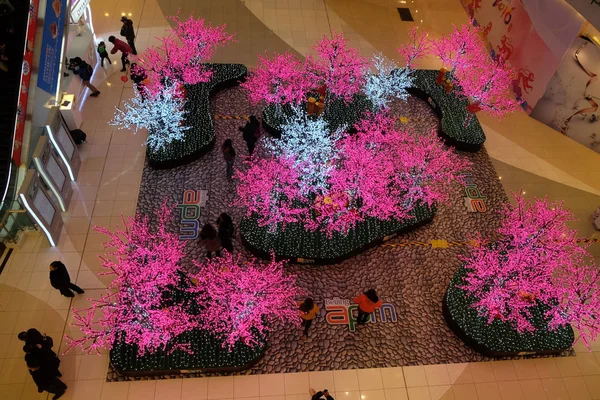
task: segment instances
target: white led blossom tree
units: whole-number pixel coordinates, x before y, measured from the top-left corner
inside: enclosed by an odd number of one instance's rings
[[[367,75],[365,85],[363,90],[365,94],[373,104],[373,111],[376,112],[388,108],[389,103],[395,98],[406,100],[409,94],[404,89],[412,85],[413,79],[409,69],[405,68],[400,69],[393,61],[388,61],[381,53],[373,56],[373,63],[376,73]]]
[[[308,115],[301,107],[295,106],[292,113],[281,127],[282,134],[280,139],[273,139],[266,144],[267,148],[277,156],[282,155],[294,160],[294,166],[301,178],[301,192],[305,194],[310,192],[319,193],[326,189],[329,174],[334,165],[338,152],[336,143],[342,136],[345,126],[333,131],[329,128],[328,123],[322,118],[316,118]]]
[[[114,118],[110,123],[121,129],[129,129],[134,128],[134,133],[137,133],[138,129],[147,129],[148,137],[145,143],[154,151],[164,149],[166,145],[175,140],[182,140],[189,127],[182,124],[186,113],[184,110],[185,100],[180,92],[179,85],[174,84],[160,89],[154,96],[143,96],[139,91],[135,91],[135,96],[131,101],[124,104],[124,111],[118,108]]]

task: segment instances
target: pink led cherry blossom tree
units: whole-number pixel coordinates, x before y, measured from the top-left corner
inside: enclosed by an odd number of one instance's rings
[[[333,172],[330,181],[332,194],[345,193],[347,197],[345,201],[347,207],[338,207],[337,213],[320,213],[317,219],[329,233],[333,230],[343,231],[354,226],[356,222],[368,216],[384,220],[412,218],[411,211],[420,203],[430,206],[447,200],[448,186],[455,181],[461,181],[460,172],[470,167],[470,162],[460,158],[451,150],[445,147],[440,139],[433,133],[423,136],[400,130],[395,127],[395,121],[385,113],[369,115],[356,125],[357,134],[347,137],[340,141],[342,162]]]
[[[577,243],[576,231],[568,228],[566,224],[574,220],[572,213],[562,208],[562,204],[549,202],[546,198],[529,201],[520,195],[513,194],[515,206],[507,205],[503,211],[504,219],[498,232],[503,238],[488,246],[473,247],[471,257],[465,258],[466,278],[462,288],[473,300],[472,307],[490,323],[497,319],[509,323],[520,333],[533,332],[539,328],[532,323],[532,309],[544,304],[549,330],[569,324],[578,329],[581,339],[587,344],[596,339],[600,330],[600,273],[597,266],[589,264],[590,257],[585,248]]]
[[[306,99],[306,94],[314,84],[309,78],[305,71],[303,64],[291,53],[287,52],[282,54],[275,54],[271,59],[266,55],[259,55],[256,69],[251,71],[245,82],[240,85],[247,90],[250,99],[252,103],[257,104],[264,100],[267,104],[275,106],[277,115],[281,116],[283,106],[287,104],[297,105]]]
[[[237,191],[238,195],[235,204],[246,208],[246,215],[250,216],[254,214],[258,216],[258,226],[269,226],[271,231],[277,228],[285,229],[285,224],[303,221],[307,212],[306,198],[301,194],[300,177],[295,167],[295,159],[283,157],[270,157],[251,161],[247,163],[248,169],[236,171],[236,179],[238,179]]]
[[[145,87],[152,93],[159,89],[166,83],[194,84],[209,81],[213,72],[204,65],[212,56],[217,48],[233,40],[233,36],[225,33],[225,25],[213,27],[202,19],[195,19],[191,14],[188,20],[182,22],[178,15],[168,18],[175,22],[175,27],[170,35],[159,39],[161,43],[156,47],[149,47],[142,56],[137,57],[137,61],[140,67],[147,71],[149,83]]]
[[[95,227],[96,231],[108,235],[108,240],[105,244],[107,255],[101,257],[105,271],[100,274],[115,277],[109,285],[108,290],[97,299],[92,298],[90,307],[82,309],[73,309],[73,326],[80,328],[82,335],[67,337],[69,348],[80,347],[87,353],[98,352],[100,348],[111,348],[115,340],[124,339],[126,343],[138,346],[138,355],[152,353],[165,347],[169,341],[177,336],[198,326],[197,318],[188,312],[188,307],[183,300],[179,301],[169,297],[169,292],[175,287],[180,287],[182,278],[180,263],[184,255],[184,243],[180,241],[177,234],[168,232],[166,228],[171,219],[171,210],[165,203],[157,213],[158,220],[155,229],[148,218],[140,216],[123,218],[123,227],[117,227],[113,233],[103,227]],[[186,351],[186,345],[178,346]]]
[[[332,33],[332,40],[325,36],[312,48],[318,56],[318,58],[309,55],[306,60],[306,66],[308,75],[313,82],[326,86],[327,92],[325,103],[326,108],[330,95],[349,101],[359,92],[364,85],[365,79],[365,73],[369,66],[369,60],[361,56],[358,49],[349,47],[347,41],[341,33]]]
[[[408,31],[409,41],[402,44],[398,49],[398,51],[406,63],[406,67],[410,69],[414,68],[414,61],[419,58],[423,57],[431,52],[431,40],[428,33],[420,30],[415,26]]]
[[[255,259],[243,263],[239,255],[233,256],[225,251],[223,256],[209,260],[204,265],[198,264],[199,271],[196,275],[198,286],[203,288],[200,300],[203,306],[202,327],[216,334],[223,339],[223,347],[227,346],[231,349],[236,343],[240,342],[252,347],[260,344],[260,339],[275,327],[275,323],[299,323],[296,301],[302,294],[295,282],[296,277],[285,273],[282,262],[277,262],[274,258],[267,264],[260,264]]]
[[[515,76],[514,70],[499,59],[495,60],[488,58],[476,67],[465,70],[458,71],[455,75],[456,81],[460,86],[459,94],[471,99],[471,104],[467,107],[468,115],[464,127],[468,126],[474,114],[479,111],[483,110],[499,119],[505,115],[511,112],[517,111],[520,107],[513,94],[510,88]]]
[[[465,24],[459,27],[452,25],[453,29],[450,33],[439,38],[431,41],[430,49],[433,54],[441,59],[445,66],[449,68],[451,75],[459,71],[464,71],[466,74],[472,67],[477,67],[486,61],[489,57],[483,37],[481,28],[473,26],[471,20],[471,24]]]

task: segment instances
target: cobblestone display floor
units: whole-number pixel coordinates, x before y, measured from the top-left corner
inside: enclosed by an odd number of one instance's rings
[[[352,368],[383,367],[475,361],[484,359],[469,349],[450,332],[442,318],[441,303],[445,289],[459,264],[458,255],[466,251],[461,247],[440,249],[418,246],[385,247],[372,249],[339,264],[322,266],[288,265],[286,270],[298,276],[298,284],[316,300],[322,311],[311,329],[308,339],[303,340],[300,329],[290,324],[275,328],[265,358],[251,369],[251,373],[296,372]],[[230,213],[238,225],[243,211],[230,205],[235,195],[235,183],[227,181],[220,146],[225,139],[232,138],[237,153],[236,168],[242,168],[247,149],[237,128],[246,121],[237,119],[218,119],[214,121],[217,137],[215,148],[203,158],[185,166],[169,170],[154,170],[146,166],[143,172],[137,208],[138,212],[149,215],[166,199],[172,205],[181,203],[184,190],[208,190],[208,201],[200,212],[200,226],[207,222],[213,223],[222,211]],[[506,197],[487,154],[484,149],[475,154],[459,153],[473,162],[472,178],[485,199],[486,213],[469,213],[464,203],[464,187],[456,185],[451,188],[451,205],[440,207],[433,223],[385,243],[427,242],[433,239],[464,241],[477,231],[486,237],[497,226],[498,218],[496,212]],[[378,314],[376,323],[356,328],[347,323],[331,325],[325,319],[327,303],[347,302],[367,288],[375,288],[385,304],[385,323]],[[396,116],[408,118],[407,127],[426,135],[437,125],[438,120],[425,102],[410,97],[407,102],[395,102],[393,111]],[[231,88],[218,94],[212,101],[213,115],[260,115],[260,108],[251,107],[240,88]],[[191,265],[191,258],[202,259],[205,253],[196,240],[188,240],[189,256],[185,263]],[[250,258],[250,253],[243,249],[236,231],[235,250]],[[176,214],[171,230],[178,231],[180,214]]]

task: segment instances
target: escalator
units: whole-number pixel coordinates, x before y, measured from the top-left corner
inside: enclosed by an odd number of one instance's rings
[[[20,86],[23,57],[29,11],[29,1],[17,0],[0,0],[0,200],[9,201],[14,199],[16,170],[12,164],[12,152]]]

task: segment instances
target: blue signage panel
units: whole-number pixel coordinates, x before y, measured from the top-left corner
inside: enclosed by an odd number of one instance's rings
[[[47,0],[42,39],[42,45],[37,86],[43,90],[51,94],[55,94],[57,88],[60,71],[61,53],[67,9],[67,0]]]

